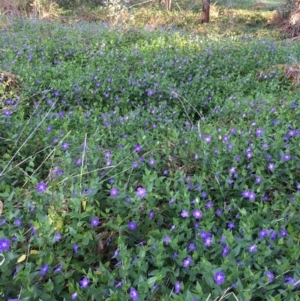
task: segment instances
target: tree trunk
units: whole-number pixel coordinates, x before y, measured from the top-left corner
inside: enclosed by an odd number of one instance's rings
[[[207,23],[209,22],[210,6],[210,0],[202,0],[202,15],[201,19],[202,23]]]
[[[170,11],[171,11],[172,7],[172,0],[165,0],[165,5],[167,10]]]

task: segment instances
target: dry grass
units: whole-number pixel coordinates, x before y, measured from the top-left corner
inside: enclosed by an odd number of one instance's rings
[[[0,107],[4,108],[4,102],[7,97],[7,96],[11,96],[16,94],[20,87],[20,83],[17,77],[13,74],[12,73],[0,70]]]
[[[9,89],[13,88],[14,89],[19,86],[19,81],[17,77],[13,74],[12,73],[1,70],[0,71],[0,81],[3,85]]]
[[[298,10],[293,11],[289,17],[288,22],[287,31],[290,33],[291,37],[296,37],[300,35],[300,9],[296,9]]]
[[[53,20],[57,20],[64,12],[58,5],[56,2],[49,0],[0,0],[0,16],[9,16],[18,17],[22,16],[33,17],[41,19]]]
[[[252,8],[257,10],[261,10],[266,8],[266,3],[262,2],[257,2],[253,4],[252,7]]]
[[[258,73],[257,76],[259,80],[263,80],[267,79],[270,74],[279,73],[292,83],[295,89],[300,88],[300,64],[294,64],[290,65],[284,64],[279,64],[271,67]]]
[[[25,14],[26,15],[28,14],[31,8],[32,0],[0,0],[0,13],[1,15],[12,16],[20,16]]]
[[[8,28],[9,26],[9,21],[7,17],[5,16],[1,16],[1,13],[0,15],[0,31],[2,31]]]
[[[280,27],[282,32],[283,32],[290,37],[297,39],[300,35],[300,0],[295,1],[287,0],[286,1],[286,2],[279,7],[277,13],[271,23]]]
[[[279,28],[280,31],[289,37],[297,39],[300,35],[300,9],[293,12],[286,18],[283,17],[280,13],[276,12],[273,17],[271,21],[271,24]]]
[[[31,5],[32,8],[30,13],[34,16],[40,19],[51,20],[58,20],[60,17],[64,12],[59,6],[56,2],[54,2],[47,0],[33,0],[33,2]]]
[[[280,35],[272,19],[274,16],[274,12],[266,10],[263,2],[258,2],[252,1],[251,4],[258,9],[238,9],[212,4],[210,12],[211,18],[210,24],[201,24],[201,6],[198,1],[194,0],[174,2],[174,11],[167,11],[159,5],[153,4],[147,7],[137,6],[129,12],[118,12],[112,15],[108,7],[98,6],[90,6],[79,0],[77,4],[83,4],[73,8],[67,15],[51,0],[0,0],[5,2],[7,6],[13,3],[14,7],[10,7],[10,11],[15,11],[14,15],[18,15],[22,9],[28,17],[29,16],[41,19],[55,20],[59,19],[63,23],[82,21],[94,22],[101,21],[108,22],[114,24],[120,24],[132,26],[154,28],[160,28],[158,27],[181,29],[199,34],[210,35],[220,35],[227,36],[244,34],[248,34],[259,37],[272,36],[276,38]],[[20,2],[24,6],[15,6]],[[0,29],[6,25],[0,23]]]
[[[295,87],[298,88],[300,87],[300,64],[296,64],[292,65],[286,65],[282,67],[285,74],[288,80],[292,82]]]

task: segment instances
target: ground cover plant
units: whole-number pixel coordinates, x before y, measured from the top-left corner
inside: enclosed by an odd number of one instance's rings
[[[10,19],[0,35],[0,258],[0,300],[295,300],[299,300],[300,275],[299,260],[299,236],[300,164],[299,157],[300,129],[299,88],[285,72],[285,66],[299,64],[300,44],[286,40],[277,40],[248,35],[198,35],[174,28],[131,27],[106,23],[77,22],[72,24],[23,19]]]

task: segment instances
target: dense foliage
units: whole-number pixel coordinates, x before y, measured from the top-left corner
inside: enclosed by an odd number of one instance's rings
[[[19,83],[12,89],[4,75],[1,79],[0,88],[2,109],[0,119],[0,197],[4,205],[0,221],[0,293],[2,299],[44,300],[299,300],[300,161],[299,94],[281,71],[261,72],[279,64],[293,64],[299,61],[299,44],[280,41],[255,39],[250,36],[217,39],[162,29],[157,30],[117,27],[104,23],[63,25],[30,20],[15,20],[0,36],[0,69],[18,76]]]

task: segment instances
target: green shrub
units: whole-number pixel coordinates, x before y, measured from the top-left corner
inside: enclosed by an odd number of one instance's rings
[[[190,35],[171,29],[128,28],[124,26],[113,27],[106,23],[77,23],[66,26],[56,23],[12,19],[12,25],[0,36],[0,69],[18,76],[23,89],[12,95],[4,92],[0,118],[0,198],[3,204],[0,220],[0,294],[2,299],[41,300],[265,300],[299,300],[299,204],[300,200],[299,147],[299,93],[281,73],[274,72],[258,77],[259,72],[278,64],[293,64],[298,60],[299,44],[269,39],[259,40],[248,36],[219,38]]]

